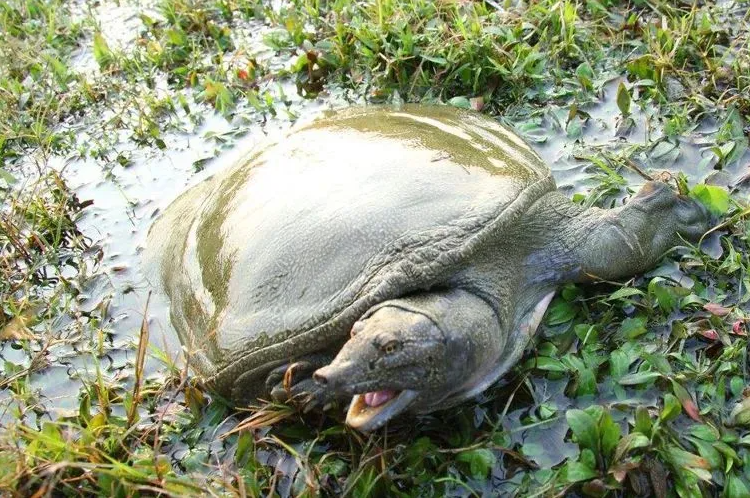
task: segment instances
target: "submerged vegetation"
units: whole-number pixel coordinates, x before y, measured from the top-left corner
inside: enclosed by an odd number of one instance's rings
[[[248,496],[383,495],[406,496],[513,494],[520,496],[750,496],[750,397],[747,353],[750,229],[746,200],[748,120],[750,116],[750,22],[747,2],[626,1],[296,0],[274,3],[255,0],[159,0],[149,7],[131,6],[134,21],[115,37],[105,15],[119,5],[53,0],[0,0],[0,293],[3,299],[0,317],[0,489],[14,495],[229,495]],[[224,116],[232,130],[214,140],[227,146],[254,122],[297,119],[304,101],[342,96],[354,102],[440,101],[500,116],[540,150],[562,143],[551,158],[564,171],[580,164],[579,175],[560,182],[579,202],[608,207],[622,200],[644,176],[662,178],[705,203],[717,220],[700,247],[687,246],[669,254],[659,268],[626,282],[564,287],[549,309],[535,347],[499,385],[455,410],[402,421],[373,435],[356,434],[340,423],[341,412],[303,417],[290,407],[268,404],[247,414],[206,393],[186,369],[149,341],[148,309],[134,340],[117,339],[106,302],[91,306],[86,293],[101,275],[102,248],[76,228],[90,206],[77,198],[50,160],[94,160],[107,171],[130,168],[139,150],[167,151],[169,133],[194,133],[214,112]],[[81,384],[75,406],[60,407],[38,395],[33,381],[50,370]],[[154,374],[144,371],[144,354],[161,364]],[[115,351],[125,352],[122,366],[106,369]]]

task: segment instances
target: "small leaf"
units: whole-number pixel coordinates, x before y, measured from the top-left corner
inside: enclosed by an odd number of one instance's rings
[[[622,385],[637,385],[647,383],[659,377],[663,374],[653,371],[646,371],[644,372],[639,372],[623,376],[618,382]]]
[[[649,294],[654,297],[659,306],[663,311],[668,312],[674,309],[678,303],[678,302],[675,296],[675,291],[673,286],[666,285],[664,279],[660,277],[655,277],[649,282],[648,289]]]
[[[114,61],[114,56],[106,41],[100,32],[94,33],[93,48],[94,57],[101,69],[105,69],[112,65]]]
[[[644,295],[643,291],[635,288],[627,287],[622,287],[610,295],[604,300],[609,301],[619,299],[625,299],[623,298],[639,295],[641,296]]]
[[[457,457],[457,461],[468,464],[469,472],[472,477],[478,479],[486,478],[496,463],[496,458],[493,452],[485,448],[479,448],[461,452]]]
[[[421,54],[421,58],[439,65],[445,66],[448,62],[446,58],[437,56],[431,56],[423,54]]]
[[[634,432],[625,436],[619,441],[615,450],[614,461],[619,461],[626,453],[632,449],[646,447],[650,445],[650,439],[640,432]]]
[[[700,202],[705,205],[710,212],[715,215],[723,215],[729,210],[729,201],[730,197],[728,192],[723,188],[717,186],[701,184],[696,184],[690,192],[690,196],[696,199]]]
[[[742,426],[750,425],[750,398],[745,398],[744,400],[736,404],[735,405],[730,414],[729,419],[727,423],[729,425],[744,425]]]
[[[574,327],[574,331],[576,335],[581,341],[582,345],[591,344],[596,344],[598,340],[598,329],[596,326],[587,324],[579,324]]]
[[[597,472],[586,465],[580,462],[569,461],[566,466],[566,478],[568,482],[576,482],[588,480],[598,476]]]
[[[447,103],[453,106],[464,109],[470,109],[471,107],[470,102],[468,98],[464,96],[458,96],[451,98]]]
[[[664,399],[664,406],[660,414],[660,419],[665,422],[672,420],[678,416],[681,412],[680,403],[676,396],[675,396],[670,393],[666,393]]]
[[[715,303],[708,303],[703,306],[703,309],[707,311],[716,316],[722,317],[730,314],[732,310],[730,309]]]
[[[2,168],[0,168],[0,180],[3,180],[9,185],[13,184],[17,182],[17,180],[13,175]],[[0,139],[0,150],[2,150],[2,139]]]
[[[623,116],[627,116],[630,114],[630,110],[631,98],[629,93],[623,82],[620,82],[617,92],[617,104]]]
[[[698,408],[692,397],[685,388],[674,380],[672,380],[672,386],[674,394],[680,402],[686,413],[690,418],[701,423],[702,420],[700,416]]]
[[[648,409],[643,406],[639,406],[636,408],[635,421],[635,431],[639,432],[643,434],[648,437],[651,437],[653,425],[649,414]]]
[[[719,336],[717,332],[713,329],[709,329],[707,330],[703,330],[699,331],[699,334],[704,337],[712,341],[716,341],[719,340]]]

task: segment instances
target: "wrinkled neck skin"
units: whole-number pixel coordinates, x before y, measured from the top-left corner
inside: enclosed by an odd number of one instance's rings
[[[697,240],[708,228],[708,219],[705,209],[692,199],[679,195],[663,183],[649,182],[624,206],[612,209],[584,208],[572,202],[559,192],[552,192],[539,199],[529,210],[528,222],[523,224],[517,239],[533,248],[522,262],[529,284],[580,282],[618,279],[645,271],[654,266],[669,249],[688,241]]]
[[[556,286],[561,283],[581,281],[585,273],[579,253],[579,247],[588,237],[590,231],[597,231],[601,218],[599,209],[587,210],[573,203],[558,192],[553,192],[542,197],[530,208],[527,222],[519,229],[516,239],[518,244],[528,248],[527,256],[520,261],[528,284],[534,286]]]
[[[445,343],[445,355],[440,374],[435,375],[435,382],[427,384],[421,395],[409,409],[414,412],[425,413],[451,406],[466,398],[469,391],[491,373],[501,357],[505,348],[506,334],[501,333],[502,322],[497,309],[489,302],[467,290],[455,289],[439,293],[419,295],[399,300],[415,311],[428,317],[441,332]]]

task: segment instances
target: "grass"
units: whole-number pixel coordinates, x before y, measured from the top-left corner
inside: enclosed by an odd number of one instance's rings
[[[0,417],[0,488],[14,495],[70,495],[407,496],[511,494],[518,496],[750,496],[750,411],[747,356],[750,221],[745,201],[728,180],[745,158],[750,110],[750,51],[746,3],[585,1],[490,2],[403,0],[342,1],[294,0],[275,8],[253,0],[160,0],[153,9],[137,9],[142,27],[125,47],[112,42],[95,13],[60,0],[0,0],[0,143],[0,270],[3,410]],[[591,166],[577,202],[608,207],[622,200],[634,176],[664,176],[659,170],[688,168],[672,179],[681,190],[705,202],[719,221],[703,247],[686,247],[670,254],[658,269],[625,282],[564,287],[549,309],[534,350],[495,388],[453,411],[400,421],[385,431],[364,437],[341,424],[341,413],[302,416],[289,407],[269,404],[245,414],[214,397],[163,352],[147,344],[148,322],[145,318],[126,368],[115,372],[103,367],[113,335],[105,304],[83,312],[77,298],[101,271],[99,249],[77,231],[76,222],[87,210],[47,163],[54,157],[93,159],[106,168],[128,168],[134,150],[166,150],[168,133],[193,132],[216,111],[240,131],[250,121],[277,116],[294,119],[298,111],[287,88],[310,100],[343,90],[355,101],[440,101],[501,116],[532,143],[567,141],[571,157]],[[95,367],[81,376],[78,406],[61,414],[43,401],[35,389],[34,377],[56,366],[60,344],[70,346]],[[597,101],[608,90],[617,139],[599,145],[585,138],[597,127]],[[680,143],[698,137],[701,141],[697,164],[681,162]],[[144,355],[161,363],[157,374],[144,375]],[[92,68],[78,69],[80,50],[94,58]],[[646,137],[637,136],[646,120]]]

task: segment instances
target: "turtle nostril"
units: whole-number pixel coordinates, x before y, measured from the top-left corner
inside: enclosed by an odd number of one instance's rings
[[[317,372],[316,371],[313,375],[313,379],[319,384],[323,386],[327,385],[328,383],[328,379],[323,375]]]

